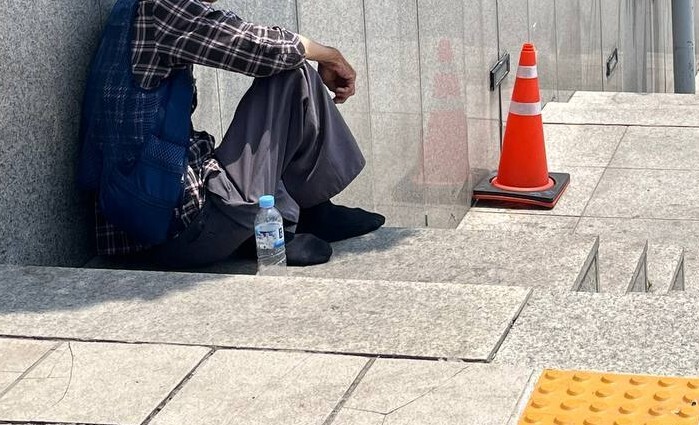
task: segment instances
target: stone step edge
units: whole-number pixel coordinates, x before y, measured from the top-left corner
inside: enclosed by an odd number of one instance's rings
[[[650,282],[648,276],[648,260],[649,242],[646,240],[644,247],[633,274],[630,282],[626,291],[627,294],[634,292],[648,293],[650,289]]]
[[[554,111],[571,112],[577,112],[591,110],[600,110],[631,111],[643,111],[674,110],[687,110],[694,111],[699,104],[671,104],[655,103],[647,105],[644,107],[632,104],[597,103],[590,103],[578,101],[576,102],[548,102],[541,110],[545,117],[546,112]]]
[[[682,120],[678,118],[671,120],[661,120],[654,118],[647,120],[635,118],[631,119],[612,113],[639,112],[633,108],[622,108],[612,105],[602,105],[582,106],[574,104],[550,102],[542,109],[542,120],[545,125],[553,124],[581,126],[618,126],[663,128],[667,127],[674,128],[699,128],[699,121]],[[672,110],[678,114],[686,112],[696,113],[697,106],[689,105],[673,105]],[[667,112],[668,108],[663,105],[658,105],[652,108],[647,108],[642,111],[646,113]],[[594,117],[581,117],[590,112]]]
[[[602,235],[600,235],[600,292],[622,295],[631,291],[644,292],[647,281],[646,277],[648,268],[647,259],[647,241],[628,241],[611,239]]]
[[[671,282],[669,287],[667,291],[669,293],[682,292],[686,291],[685,273],[686,261],[686,248],[681,248],[680,258],[677,265]]]
[[[41,333],[26,333],[14,331],[4,331],[0,333],[0,338],[52,341],[75,341],[80,342],[161,345],[201,347],[224,350],[250,350],[310,353],[415,360],[456,361],[474,363],[491,363],[528,303],[533,291],[530,287],[518,286],[487,285],[441,282],[368,280],[333,278],[285,276],[280,277],[245,275],[231,275],[215,276],[205,273],[144,271],[140,270],[105,270],[61,267],[0,265],[0,271],[29,271],[33,274],[54,270],[72,271],[86,273],[115,273],[125,275],[131,275],[145,279],[151,278],[161,280],[168,275],[175,274],[181,279],[190,276],[194,280],[202,279],[205,281],[209,279],[220,280],[219,277],[247,282],[252,281],[278,281],[292,286],[296,280],[311,285],[331,283],[340,287],[344,287],[343,283],[351,283],[365,287],[373,284],[391,288],[400,286],[409,292],[420,292],[430,288],[438,291],[442,288],[448,288],[464,294],[472,294],[475,289],[482,291],[484,300],[489,297],[484,293],[496,288],[507,291],[521,292],[522,296],[511,316],[505,321],[506,326],[486,356],[476,357],[462,356],[452,357],[379,351],[356,351],[349,349],[333,350],[309,348],[292,348],[242,344],[224,344],[176,341],[165,338],[161,339],[91,337],[50,335]],[[71,277],[68,282],[81,282],[80,276]],[[443,303],[437,303],[433,307],[438,308]]]
[[[101,256],[94,256],[80,268],[87,269],[96,269],[111,270],[169,272],[149,262],[133,261]],[[495,229],[481,230],[448,229],[438,228],[413,228],[384,226],[381,230],[386,231],[396,231],[413,230],[434,235],[436,237],[458,231],[459,235],[463,235],[467,237],[478,238],[486,235],[493,239],[500,239],[504,242],[512,235],[512,231]],[[185,269],[173,272],[224,275],[234,276],[239,275],[253,275],[257,272],[254,260],[230,259],[221,261],[236,265],[236,272],[223,272],[216,270],[216,264],[195,269]],[[585,239],[592,240],[593,235],[562,233],[557,236],[566,240]],[[532,234],[531,239],[544,241],[550,236],[542,234]],[[575,284],[580,282],[581,276],[576,279]]]
[[[595,240],[595,242],[582,267],[578,276],[571,289],[571,292],[591,292],[598,293],[600,288],[599,259],[599,253],[600,239],[598,235]]]
[[[582,90],[574,93],[567,102],[557,102],[580,106],[602,106],[606,105],[618,107],[642,107],[643,100],[660,103],[665,103],[669,106],[688,106],[699,105],[699,96],[690,94],[664,93],[646,93],[624,92],[586,91]],[[622,98],[621,102],[615,103],[614,98],[618,96]],[[679,99],[687,101],[686,103],[679,103],[675,101]]]
[[[611,235],[599,235],[575,233],[569,233],[564,230],[559,231],[555,230],[545,229],[540,232],[530,229],[509,229],[505,230],[495,227],[488,229],[468,230],[463,228],[468,213],[458,230],[465,232],[474,232],[525,233],[537,238],[549,238],[561,235],[570,236],[595,236],[599,238],[597,249],[607,241],[620,244],[624,243],[630,245],[637,243],[645,246],[635,263],[634,271],[629,276],[628,284],[625,285],[625,290],[617,295],[632,292],[665,293],[673,291],[684,291],[684,258],[686,250],[682,247],[661,241],[650,240],[639,237],[623,237]],[[660,284],[650,280],[654,265],[653,259],[649,254],[655,249],[674,249],[680,253],[674,263],[674,273],[669,281],[664,281]],[[585,289],[578,286],[585,277],[585,272],[582,278],[577,279],[572,291],[577,292],[604,292],[605,283],[603,274],[598,276],[599,288],[594,289],[590,288]],[[651,289],[651,284],[663,290],[657,291]],[[604,253],[597,255],[597,260],[603,257]],[[585,262],[584,270],[589,264]],[[594,268],[600,264],[592,264]],[[646,287],[644,291],[644,280]]]

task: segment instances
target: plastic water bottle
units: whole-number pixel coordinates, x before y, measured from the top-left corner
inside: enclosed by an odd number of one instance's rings
[[[267,195],[261,197],[259,202],[260,208],[255,220],[255,231],[258,262],[258,275],[263,276],[282,276],[286,275],[286,259],[283,220],[281,215],[275,207],[275,196]]]

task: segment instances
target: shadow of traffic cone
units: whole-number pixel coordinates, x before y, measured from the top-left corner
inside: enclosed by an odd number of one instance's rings
[[[508,118],[498,172],[476,186],[474,190],[474,200],[491,200],[538,206],[550,209],[554,207],[569,184],[570,175],[562,173],[549,173],[547,164],[536,59],[536,52],[533,44],[525,44],[522,50]]]

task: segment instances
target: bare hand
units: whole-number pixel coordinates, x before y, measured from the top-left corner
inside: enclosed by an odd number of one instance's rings
[[[333,101],[337,104],[343,104],[347,99],[355,94],[356,73],[352,67],[338,50],[332,48],[333,52],[328,59],[319,61],[318,71],[324,83],[335,95]]]

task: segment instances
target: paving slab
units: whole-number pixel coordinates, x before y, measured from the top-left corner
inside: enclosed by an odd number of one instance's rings
[[[25,376],[0,398],[0,420],[75,423],[141,424],[208,352],[207,348],[152,345],[137,345],[65,342]]]
[[[625,293],[644,250],[646,241],[644,233],[623,234],[623,229],[613,225],[607,227],[587,229],[583,226],[579,231],[586,231],[588,235],[602,235],[599,250],[600,285],[602,292]],[[516,232],[552,237],[557,235],[574,233],[578,221],[578,217],[564,217],[470,211],[458,228],[464,230]],[[683,249],[677,245],[653,242],[649,246],[647,257],[647,268],[648,278],[651,284],[650,292],[659,293],[667,292],[677,269]]]
[[[379,359],[372,366],[353,393],[351,398],[345,403],[345,407],[354,409],[378,412],[386,415],[418,399],[453,380],[456,376],[468,369],[471,365],[460,362],[433,362],[393,359]]]
[[[378,359],[367,373],[345,405],[355,411],[367,411],[386,416],[383,424],[400,425],[412,424],[467,425],[502,425],[509,420],[533,372],[527,368],[511,366],[430,364],[407,361]],[[342,409],[340,418],[350,409]],[[353,411],[350,415],[357,417]]]
[[[625,126],[595,126],[552,124],[546,124],[544,128],[547,158],[550,171],[557,171],[566,172],[567,166],[598,167],[606,167],[610,162],[614,153],[626,130]]]
[[[562,290],[570,290],[581,280],[595,252],[595,237],[580,238],[569,235],[559,235],[555,240],[519,233],[486,231],[402,229],[382,229],[369,235],[334,244],[334,255],[329,263],[311,268],[289,269],[291,274],[318,277],[341,276],[352,279],[470,283],[493,285],[540,287],[556,287]]]
[[[152,421],[150,425],[199,425],[254,424],[258,425],[311,424],[322,425],[367,363],[369,359],[359,357],[298,353],[223,350],[217,352],[202,365],[182,389]]]
[[[476,231],[485,231],[492,230],[506,232],[529,232],[534,234],[547,235],[573,234],[578,221],[578,217],[564,216],[533,215],[529,214],[497,212],[477,211],[472,209],[467,214],[457,229],[463,230]]]
[[[650,296],[646,294],[631,294],[621,297],[611,294],[553,294],[537,290],[513,328],[494,361],[499,364],[611,372],[690,376],[699,375],[699,329],[696,325],[699,320],[699,311],[696,306],[699,299],[697,295],[679,294],[672,296]]]
[[[590,235],[602,235],[599,250],[600,291],[621,294],[626,292],[636,269],[643,256],[646,240],[635,236],[623,237],[590,231]],[[573,234],[578,222],[578,217],[563,217],[500,213],[487,213],[470,211],[460,225],[459,229],[484,231],[488,230],[526,233],[530,235],[546,236],[553,238],[560,234]],[[652,244],[647,257],[647,267],[648,277],[654,285],[653,292],[659,291],[661,287],[667,290],[677,266],[681,251],[679,246]]]
[[[588,206],[585,210],[584,217],[649,218],[684,220],[699,220],[699,193],[688,189],[687,182],[699,181],[699,171],[676,170],[672,171],[662,170],[610,169],[606,170]]]
[[[476,211],[520,213],[539,215],[570,216],[581,216],[586,206],[593,194],[603,174],[605,169],[601,167],[581,167],[565,166],[560,169],[552,170],[571,174],[571,180],[569,186],[554,209],[535,209],[531,207],[509,204],[505,205],[497,202],[490,202],[478,201],[472,209]]]
[[[531,292],[527,288],[472,285],[357,281],[309,278],[271,278],[201,274],[21,267],[3,266],[0,270],[0,293],[7,294],[0,299],[0,335],[6,335],[136,342],[156,342],[244,348],[262,348],[395,356],[442,357],[484,361],[491,358]]]
[[[699,258],[694,259],[693,247],[699,245],[699,221],[693,220],[684,220],[608,218],[582,217],[575,233],[591,235],[612,235],[619,238],[642,238],[650,240],[649,263],[649,277],[651,281],[651,292],[657,292],[666,293],[667,276],[674,277],[674,273],[677,269],[677,264],[682,256],[682,249],[687,248],[685,263],[685,286],[687,291],[699,291]]]
[[[22,374],[43,356],[56,347],[57,343],[48,341],[37,341],[17,339],[8,339],[2,338],[0,341],[0,372]]]
[[[592,107],[553,102],[549,102],[545,107],[542,114],[543,122],[547,124],[609,125],[626,126],[675,127],[699,127],[699,111],[696,106],[682,105],[658,105],[645,108],[620,108],[614,105],[596,105]]]
[[[699,220],[675,220],[639,218],[582,217],[576,229],[576,234],[593,235],[611,235],[622,238],[642,238],[672,245],[689,246],[699,244]]]
[[[0,339],[0,397],[11,388],[24,373],[38,362],[59,344],[45,341],[35,341],[11,339]]]
[[[672,105],[699,106],[699,96],[690,94],[660,93],[642,93],[620,92],[602,92],[578,91],[569,99],[568,104],[589,107],[595,105],[613,105],[619,107],[640,108],[655,107],[659,105]]]
[[[610,167],[615,168],[662,169],[669,170],[699,170],[699,128],[647,127],[629,127],[610,163]]]
[[[634,274],[638,267],[641,261],[646,262],[646,252],[645,254],[646,241],[630,240],[620,240],[607,237],[600,237],[599,254],[600,292],[605,292],[619,295],[624,294],[629,290]]]
[[[315,277],[401,281],[450,282],[474,284],[517,285],[525,286],[542,285],[561,285],[568,289],[572,287],[585,262],[585,257],[594,244],[594,237],[580,241],[566,240],[566,249],[562,251],[548,241],[530,241],[528,235],[520,235],[514,240],[505,228],[503,232],[482,232],[475,227],[458,232],[453,229],[384,228],[365,237],[334,244],[334,254],[330,264],[302,269],[290,269],[290,275]],[[225,274],[255,274],[257,266],[254,262],[230,259],[196,271],[200,273]],[[102,269],[157,270],[152,264],[117,261],[99,258],[89,263],[87,267]],[[571,217],[542,215],[540,221],[532,226],[575,227]],[[469,214],[503,212],[508,210],[472,208]],[[513,242],[521,243],[532,246],[533,252],[521,252]],[[554,279],[542,279],[542,269],[555,271]],[[522,261],[512,263],[506,259],[511,255],[521,257]],[[544,256],[550,256],[553,251],[557,257],[552,262],[544,260]],[[539,211],[518,211],[524,215],[538,215]],[[515,222],[524,222],[528,218],[524,217]],[[524,270],[530,270],[522,276]],[[578,209],[582,212],[583,204]],[[597,183],[589,181],[590,185]]]

